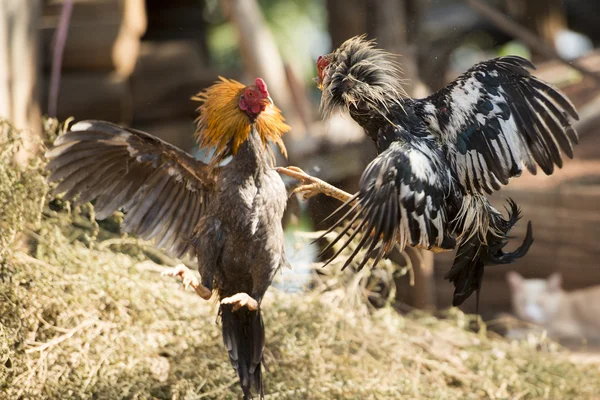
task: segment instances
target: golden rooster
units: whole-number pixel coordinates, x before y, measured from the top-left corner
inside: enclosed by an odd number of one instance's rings
[[[272,166],[274,158],[269,146],[270,141],[278,145],[284,156],[286,152],[281,136],[290,129],[285,123],[279,109],[273,105],[265,82],[258,77],[254,85],[245,86],[236,81],[222,79],[194,98],[201,102],[196,137],[201,148],[215,148],[214,156],[208,165],[177,148],[149,134],[100,121],[85,121],[77,123],[64,135],[59,137],[47,153],[50,182],[58,182],[54,194],[66,192],[64,198],[77,204],[95,200],[97,219],[105,219],[120,207],[127,213],[122,228],[145,239],[152,239],[174,257],[181,257],[187,253],[197,257],[201,282],[182,264],[166,274],[180,277],[186,286],[191,285],[203,299],[209,299],[214,288],[219,296],[223,338],[232,364],[238,373],[245,399],[252,399],[252,387],[263,397],[261,369],[265,339],[260,303],[277,270],[286,264],[283,231],[281,222],[287,199],[284,183]],[[218,166],[219,162],[231,154],[232,159],[226,166]]]

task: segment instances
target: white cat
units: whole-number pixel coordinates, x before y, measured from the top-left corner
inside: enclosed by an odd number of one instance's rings
[[[517,317],[540,326],[548,331],[548,335],[558,338],[579,338],[596,339],[600,338],[600,285],[570,292],[565,292],[562,288],[562,279],[560,274],[556,273],[545,279],[526,279],[516,272],[507,272],[507,279],[511,292],[513,310]]]

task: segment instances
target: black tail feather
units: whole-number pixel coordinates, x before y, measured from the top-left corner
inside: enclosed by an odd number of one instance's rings
[[[479,238],[475,236],[459,247],[452,267],[444,277],[454,284],[455,288],[452,305],[457,306],[463,303],[475,291],[479,291],[483,277],[484,265],[482,258],[485,248],[480,242]]]
[[[233,312],[231,305],[221,305],[220,311],[222,322],[222,331],[224,343],[228,351],[230,360],[239,377],[244,396],[244,400],[253,400],[252,391],[253,388],[258,394],[260,399],[264,398],[262,379],[262,360],[265,342],[264,326],[260,310],[254,311],[243,308]]]
[[[509,198],[507,208],[508,218],[504,219],[499,214],[493,215],[493,223],[501,235],[487,233],[486,244],[482,243],[477,234],[459,247],[452,267],[444,277],[454,284],[455,288],[452,305],[457,306],[463,303],[475,290],[479,295],[484,273],[484,267],[490,265],[509,264],[526,255],[533,241],[532,223],[528,221],[527,233],[520,247],[514,251],[507,253],[502,250],[508,243],[510,231],[522,216],[515,202]],[[478,311],[479,296],[477,296],[477,309]]]
[[[531,221],[529,221],[527,227],[527,233],[520,247],[509,253],[502,252],[502,248],[508,243],[505,239],[499,248],[495,249],[491,246],[489,247],[490,251],[485,254],[485,259],[484,264],[489,265],[507,264],[512,263],[517,259],[526,255],[534,240],[533,238],[532,225]]]

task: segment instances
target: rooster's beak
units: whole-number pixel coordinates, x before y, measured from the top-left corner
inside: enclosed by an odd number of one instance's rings
[[[268,95],[267,99],[269,102],[269,104],[273,106],[274,104],[274,103],[271,97],[269,96]]]
[[[322,79],[320,77],[316,77],[312,79],[314,80],[312,81],[316,82],[318,89],[322,91],[323,90]]]

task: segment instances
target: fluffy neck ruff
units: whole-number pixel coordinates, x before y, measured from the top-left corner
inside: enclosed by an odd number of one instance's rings
[[[329,115],[337,109],[344,109],[348,110],[352,108],[369,112],[374,111],[378,112],[387,111],[389,106],[395,103],[400,104],[400,100],[404,97],[408,97],[402,86],[401,71],[392,54],[380,49],[375,48],[375,41],[367,40],[365,34],[348,40],[332,53],[325,56],[319,61],[327,63],[322,82],[322,88],[321,111],[324,117]]]
[[[237,81],[219,77],[219,81],[191,98],[202,103],[197,110],[200,115],[196,120],[197,128],[195,135],[199,147],[207,149],[214,148],[214,154],[210,164],[215,165],[229,155],[236,155],[242,144],[248,139],[253,123],[261,140],[269,155],[270,161],[274,163],[274,155],[268,144],[269,140],[279,147],[282,154],[287,158],[287,152],[281,136],[290,130],[277,106],[270,105],[252,121],[248,114],[239,108],[239,100],[245,86]]]

